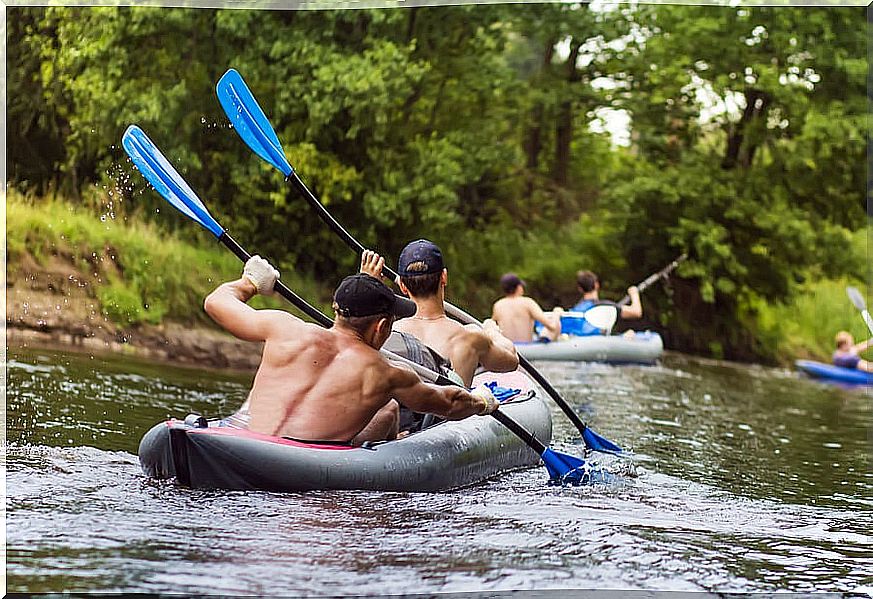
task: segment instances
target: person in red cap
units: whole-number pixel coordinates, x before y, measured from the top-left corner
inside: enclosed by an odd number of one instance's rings
[[[428,240],[422,239],[409,243],[401,252],[398,264],[399,286],[415,303],[417,310],[415,315],[397,321],[394,329],[412,335],[447,359],[462,382],[469,387],[478,366],[494,372],[508,372],[518,368],[518,358],[514,344],[502,334],[496,323],[491,319],[487,319],[481,328],[475,325],[463,325],[447,317],[444,308],[445,290],[447,283],[447,273],[440,248]],[[381,277],[384,259],[367,249],[362,256],[362,272]]]
[[[492,318],[499,326],[502,333],[515,343],[528,343],[534,341],[534,325],[537,320],[546,328],[548,339],[553,340],[557,339],[561,331],[560,313],[564,310],[558,308],[550,315],[546,315],[537,302],[531,298],[525,296],[525,283],[515,273],[505,273],[500,280],[500,286],[505,296],[495,302],[492,309]]]
[[[245,303],[257,294],[270,295],[280,274],[266,260],[255,255],[246,263],[241,279],[222,284],[205,299],[204,308],[211,318],[232,334],[243,340],[264,342],[262,359],[243,412],[248,409],[248,428],[256,432],[307,442],[359,445],[364,442],[396,438],[398,426],[398,401],[413,410],[432,413],[450,420],[492,413],[499,404],[485,385],[470,392],[461,387],[432,385],[422,382],[413,371],[389,364],[378,351],[390,334],[395,319],[408,317],[416,312],[410,302],[399,300],[383,282],[366,274],[356,274],[345,278],[336,289],[333,302],[335,317],[333,326],[328,329],[303,321],[287,312],[279,310],[256,310]]]

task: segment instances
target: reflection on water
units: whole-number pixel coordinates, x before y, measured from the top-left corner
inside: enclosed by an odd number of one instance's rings
[[[140,436],[156,421],[197,411],[212,415],[230,412],[244,399],[249,379],[122,361],[12,350],[8,364],[7,435],[7,583],[10,591],[202,592],[236,594],[331,595],[518,589],[592,588],[730,591],[850,591],[873,587],[872,483],[868,440],[873,419],[869,395],[800,380],[788,372],[669,358],[664,366],[635,368],[561,363],[543,364],[543,370],[597,431],[636,451],[636,476],[616,485],[570,488],[548,487],[542,468],[510,473],[472,487],[441,494],[334,492],[289,494],[195,491],[144,478],[135,455]],[[556,408],[556,448],[579,453],[575,432]]]

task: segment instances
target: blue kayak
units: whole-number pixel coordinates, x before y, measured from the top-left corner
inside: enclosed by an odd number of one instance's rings
[[[796,360],[795,364],[797,368],[810,376],[835,382],[858,385],[873,385],[873,374],[859,370],[846,368],[809,360]]]

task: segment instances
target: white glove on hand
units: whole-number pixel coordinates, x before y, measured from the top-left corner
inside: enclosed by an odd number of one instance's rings
[[[485,405],[478,415],[487,415],[492,413],[498,408],[500,404],[491,391],[486,385],[481,384],[470,391],[471,395],[482,399],[485,401]]]
[[[280,275],[279,271],[274,268],[269,262],[258,255],[254,255],[246,262],[243,273],[243,277],[249,280],[255,287],[258,293],[265,295],[273,295],[275,284]]]

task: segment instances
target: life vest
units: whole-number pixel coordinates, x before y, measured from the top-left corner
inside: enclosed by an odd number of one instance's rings
[[[452,369],[451,362],[433,349],[427,346],[414,336],[410,334],[398,331],[393,331],[382,348],[407,359],[432,371],[440,373],[453,380],[459,380],[458,376]]]
[[[463,382],[459,375],[452,370],[450,361],[412,335],[398,331],[393,331],[382,348],[407,359],[432,371],[440,373],[462,385]],[[415,412],[401,404],[399,430],[414,432],[442,421],[433,415]]]

